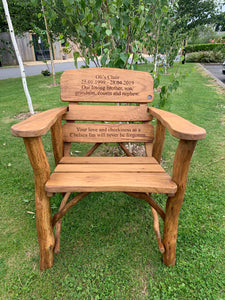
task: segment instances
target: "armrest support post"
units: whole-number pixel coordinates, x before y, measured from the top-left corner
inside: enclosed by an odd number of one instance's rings
[[[40,250],[40,269],[43,270],[52,267],[53,263],[53,252],[55,241],[53,232],[51,224],[51,215],[50,200],[45,190],[45,184],[50,176],[50,168],[43,146],[42,142],[41,137],[28,137],[24,139],[25,147],[34,173],[35,179],[35,198],[36,220],[36,225],[39,244]]]
[[[166,251],[163,255],[163,260],[166,266],[175,265],[176,242],[177,238],[178,220],[180,210],[183,202],[185,191],[187,176],[192,155],[194,151],[197,141],[184,140],[180,140],[174,159],[173,172],[172,180],[177,184],[177,190],[176,194],[172,197],[168,197],[166,205],[166,213],[164,226],[163,241],[164,246]]]
[[[62,127],[61,122],[62,118],[60,116],[51,128],[51,133],[53,150],[55,161],[55,165],[57,165],[63,156],[63,144],[62,131]]]
[[[156,129],[155,139],[153,147],[153,154],[152,154],[155,159],[160,163],[161,158],[163,149],[164,142],[165,138],[166,128],[159,120],[157,120],[157,124]]]

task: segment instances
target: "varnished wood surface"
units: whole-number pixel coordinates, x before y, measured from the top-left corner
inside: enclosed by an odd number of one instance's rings
[[[54,235],[51,224],[51,215],[50,200],[46,192],[44,187],[46,182],[49,178],[50,174],[50,169],[49,164],[47,160],[41,139],[41,137],[37,137],[33,138],[24,138],[24,142],[30,162],[34,172],[35,180],[35,199],[36,221],[36,226],[37,232],[40,251],[40,260],[39,264],[41,270],[52,267],[53,263],[53,251],[55,242]]]
[[[117,172],[109,173],[103,172],[101,173],[53,173],[47,183],[45,187],[46,191],[51,192],[86,192],[109,191],[139,192],[160,193],[175,193],[177,188],[175,183],[171,179],[169,175],[165,173],[125,173]]]
[[[175,193],[176,189],[176,184],[173,183],[170,177],[158,163],[154,158],[150,157],[63,157],[48,181],[46,185],[46,190],[49,192],[70,192],[74,191],[81,192],[106,191],[147,192]]]
[[[176,151],[173,168],[173,174],[172,178],[177,185],[177,190],[176,194],[172,197],[168,197],[166,205],[166,214],[164,227],[163,242],[166,251],[163,255],[163,260],[165,265],[175,265],[176,247],[177,234],[179,213],[183,202],[188,172],[191,159],[193,153],[196,145],[197,141],[180,140]]]
[[[113,68],[91,68],[87,69],[66,70],[61,77],[61,97],[62,101],[77,102],[111,102],[120,103],[118,102],[130,103],[134,102],[139,103],[147,103],[153,101],[153,79],[149,73],[140,71],[132,71]]]
[[[152,119],[150,115],[147,110],[147,105],[135,106],[128,106],[106,105],[75,105],[72,103],[69,104],[69,110],[63,117],[64,120],[90,121],[116,121],[120,122],[129,121],[148,121]]]
[[[179,139],[188,140],[199,140],[205,138],[206,134],[206,133],[205,129],[195,125],[192,123],[186,120],[181,117],[169,112],[158,109],[157,108],[149,107],[149,110],[153,117],[156,117],[169,131],[171,135]]]
[[[127,173],[125,172],[132,173],[163,173],[165,172],[163,168],[158,164],[117,164],[113,163],[115,164],[60,164],[56,167],[54,172],[61,173],[72,173],[70,172],[79,173],[109,173],[116,172]]]
[[[11,127],[11,132],[13,136],[22,137],[35,137],[40,136],[45,134],[56,121],[59,117],[63,115],[67,110],[67,107],[58,107],[60,108],[56,108],[52,109],[36,114],[25,120],[17,124],[16,124]]]
[[[157,164],[157,161],[152,157],[63,157],[60,161],[61,164],[122,164],[148,164]]]
[[[94,143],[117,142],[152,142],[154,137],[154,128],[152,124],[121,124],[119,123],[115,124],[103,123],[105,124],[89,123],[67,123],[63,125],[63,140],[66,142],[77,142]]]

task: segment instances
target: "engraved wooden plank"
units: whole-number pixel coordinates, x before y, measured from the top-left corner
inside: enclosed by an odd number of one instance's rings
[[[112,142],[149,142],[153,141],[154,133],[154,128],[152,124],[105,124],[73,123],[67,123],[63,125],[63,140],[66,142],[87,142],[94,143],[99,142],[97,143]]]
[[[60,161],[59,163],[68,164],[157,164],[157,162],[155,158],[151,157],[63,157]]]
[[[50,177],[45,186],[46,192],[85,192],[108,191],[138,192],[159,193],[175,193],[177,189],[177,185],[171,180],[170,176],[166,173],[139,173],[137,177],[137,173],[119,173],[53,173]]]
[[[55,168],[54,172],[59,173],[69,173],[73,172],[80,173],[100,173],[104,172],[106,173],[119,172],[146,173],[160,173],[165,172],[163,168],[158,164],[85,164],[60,164]]]
[[[144,105],[138,106],[120,106],[112,105],[114,106],[108,105],[75,105],[72,102],[69,106],[69,110],[63,117],[64,120],[90,121],[147,121],[151,121],[152,118],[148,112],[148,108]]]
[[[129,103],[133,102],[142,103],[153,102],[153,80],[150,74],[146,72],[138,71],[125,70],[113,68],[91,68],[87,69],[66,70],[61,77],[61,97],[62,101],[81,102],[120,102]]]

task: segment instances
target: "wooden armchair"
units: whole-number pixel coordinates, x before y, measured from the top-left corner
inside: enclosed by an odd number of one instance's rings
[[[53,253],[59,252],[61,223],[62,218],[71,207],[91,192],[117,191],[124,192],[134,197],[143,199],[150,204],[154,220],[154,228],[156,235],[159,249],[163,255],[163,260],[166,266],[175,264],[175,257],[179,211],[183,201],[188,170],[190,162],[197,140],[203,139],[206,134],[205,130],[174,114],[148,106],[153,99],[153,81],[151,75],[144,72],[105,68],[95,68],[91,69],[68,70],[61,76],[61,100],[69,102],[69,107],[56,108],[37,114],[22,122],[12,126],[11,131],[14,136],[23,137],[28,156],[35,175],[35,195],[36,223],[40,252],[40,270],[52,267],[53,263]],[[172,179],[165,171],[160,164],[166,129],[175,137],[180,140],[175,154]],[[103,143],[118,143],[127,157],[95,157],[90,155]],[[43,146],[41,138],[50,128],[56,168],[50,175],[50,167]],[[84,157],[70,157],[70,151],[71,143],[95,143]],[[144,143],[146,155],[145,157],[134,157],[125,146],[126,142],[133,143]],[[58,212],[52,218],[50,207],[50,199],[56,193],[61,193],[63,198]],[[168,195],[165,212],[152,197],[150,193],[162,193]],[[159,230],[158,214],[165,224],[162,241]],[[157,126],[154,134],[154,126],[150,123],[153,118],[157,118]],[[76,193],[70,201],[71,193]],[[53,231],[56,224],[55,235]],[[61,120],[65,120],[63,126]],[[132,105],[123,105],[128,103]]]

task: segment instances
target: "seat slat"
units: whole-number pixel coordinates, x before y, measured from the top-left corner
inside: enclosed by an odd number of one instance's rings
[[[67,156],[69,157],[63,157],[60,161],[59,163],[68,164],[154,164],[158,163],[155,158],[151,157],[71,157]]]
[[[72,102],[69,106],[69,110],[63,117],[64,120],[90,121],[108,121],[123,122],[130,121],[128,122],[143,121],[151,121],[152,117],[150,115],[147,111],[148,107],[144,105],[138,106],[127,106],[105,105],[74,105]]]
[[[59,173],[73,173],[71,172],[78,173],[100,173],[104,172],[105,173],[119,172],[146,173],[163,173],[165,172],[163,168],[158,164],[106,164],[59,164],[56,168],[54,172]]]
[[[139,173],[137,177],[137,173],[119,173],[53,173],[50,177],[45,186],[46,191],[54,193],[57,192],[65,193],[68,192],[83,192],[112,191],[135,192],[162,193],[167,193],[172,194],[176,192],[177,188],[176,184],[172,181],[170,176],[166,173]]]

